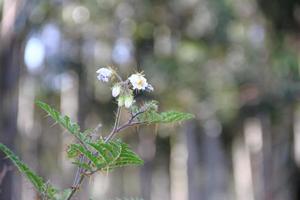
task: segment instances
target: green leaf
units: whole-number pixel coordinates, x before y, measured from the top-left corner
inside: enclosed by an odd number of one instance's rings
[[[128,198],[125,197],[121,198],[116,198],[112,200],[144,200],[141,198],[132,198],[134,197]]]
[[[0,143],[0,150],[4,152],[6,155],[13,163],[19,170],[22,174],[26,176],[28,179],[33,185],[38,192],[42,195],[46,196],[51,199],[53,199],[55,194],[57,193],[57,189],[56,189],[48,183],[44,182],[42,178],[39,176],[33,171],[24,163],[8,148],[4,145],[5,144]]]
[[[195,117],[193,114],[180,112],[174,111],[167,111],[169,112],[164,112],[160,113],[161,118],[161,122],[164,123],[179,122],[191,119]]]
[[[68,158],[77,158],[79,156],[80,152],[78,151],[77,150],[77,149],[72,146],[72,144],[68,146],[67,153]]]
[[[127,144],[120,141],[111,141],[107,143],[103,142],[104,141],[100,141],[97,143],[90,143],[91,146],[97,151],[97,155],[102,159],[100,160],[104,160],[105,165],[102,166],[101,170],[109,169],[110,170],[115,168],[120,167],[131,165],[139,165],[143,164],[143,160],[133,151],[131,150]]]
[[[93,166],[98,168],[101,167],[102,162],[101,161],[100,159],[95,156],[93,152],[90,151],[80,144],[72,144],[68,147],[72,150],[69,151],[75,151],[79,154],[82,154],[83,155],[93,163],[90,164],[94,165],[89,167],[92,168]],[[76,163],[78,162],[76,158],[76,161],[73,162]]]
[[[37,101],[36,104],[45,111],[58,123],[65,128],[72,134],[82,143],[84,143],[88,141],[88,139],[86,136],[86,134],[80,132],[80,126],[76,123],[71,121],[71,120],[68,116],[64,116],[54,109],[47,104],[43,102],[39,101]]]
[[[120,147],[117,145],[113,143],[105,143],[101,141],[100,143],[89,143],[90,146],[94,148],[97,152],[96,154],[101,162],[105,165],[104,167],[109,164],[113,160],[119,157],[120,151]]]
[[[141,165],[144,163],[142,159],[132,150],[131,150],[127,144],[122,142],[118,142],[121,146],[121,152],[118,157],[109,167],[111,169],[115,168],[120,167],[131,165]]]
[[[89,165],[87,163],[76,161],[72,162],[72,164],[74,164],[81,168],[86,170],[89,171],[93,171],[93,168]]]
[[[161,118],[160,114],[155,111],[150,111],[146,112],[140,115],[138,119],[142,122],[145,122],[150,124],[151,123],[157,123],[161,122],[162,118]]]
[[[170,111],[166,112],[158,113],[157,112],[152,110],[153,111],[146,112],[141,115],[139,119],[141,121],[147,123],[167,123],[180,122],[194,118],[194,116],[193,114],[180,112],[174,111]]]
[[[106,143],[102,140],[87,143],[89,148],[85,148],[80,144],[71,144],[68,151],[75,155],[81,154],[86,158],[86,162],[79,162],[77,157],[73,157],[74,161],[72,163],[87,170],[87,172],[102,171],[111,170],[115,168],[120,167],[131,165],[139,165],[143,164],[143,160],[141,160],[139,156],[130,149],[128,145],[120,141],[113,141]],[[86,164],[89,163],[90,160],[90,165]]]

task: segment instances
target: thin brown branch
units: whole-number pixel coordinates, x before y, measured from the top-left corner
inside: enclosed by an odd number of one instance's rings
[[[85,174],[81,174],[80,177],[79,181],[78,182],[75,186],[72,186],[72,189],[70,194],[66,200],[70,200],[75,193],[79,188],[83,181],[85,176],[83,175]]]

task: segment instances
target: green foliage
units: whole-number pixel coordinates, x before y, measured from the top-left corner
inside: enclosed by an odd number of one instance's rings
[[[96,142],[93,142],[86,137],[87,133],[81,133],[79,125],[71,121],[69,117],[61,115],[59,112],[49,106],[48,104],[38,101],[37,105],[47,112],[54,120],[65,128],[79,140],[82,144],[73,144],[69,145],[67,152],[69,158],[75,159],[74,164],[90,172],[94,171],[103,170],[109,170],[118,167],[129,165],[139,165],[143,163],[139,156],[132,151],[125,143],[118,141],[113,141],[106,143],[104,141],[100,140]],[[79,155],[83,155],[86,159],[90,161],[90,165],[85,162],[78,161]]]
[[[127,144],[120,141],[112,141],[106,144],[102,142],[98,143],[98,147],[95,146],[96,150],[97,148],[98,153],[102,152],[103,158],[104,156],[107,164],[106,168],[112,169],[114,168],[126,166],[131,165],[142,165],[143,161],[135,152],[131,150]]]
[[[109,199],[112,200],[144,200],[141,198],[136,198],[132,197],[126,198],[128,197],[122,197],[124,198],[119,198]],[[91,197],[89,200],[93,200]]]
[[[39,101],[37,101],[36,104],[45,111],[58,123],[65,128],[72,134],[82,143],[84,143],[88,141],[88,139],[86,136],[86,134],[80,132],[80,128],[78,124],[71,121],[71,120],[68,116],[64,116],[54,109],[47,104],[43,102]]]
[[[150,123],[167,123],[180,122],[191,119],[195,117],[193,114],[180,112],[175,111],[171,111],[159,113],[157,112],[158,108],[158,102],[154,100],[153,100],[145,102],[141,107],[139,107],[135,105],[131,107],[131,112],[133,115],[140,114],[136,117],[140,123],[152,124]]]
[[[5,144],[0,143],[0,150],[4,152],[9,159],[10,159],[19,170],[22,174],[24,174],[27,178],[33,185],[38,192],[44,196],[48,197],[47,198],[53,199],[56,197],[54,197],[57,192],[57,189],[56,189],[48,183],[47,183],[39,176],[34,172],[24,163],[8,148],[4,145]]]
[[[161,123],[166,123],[179,122],[191,119],[195,117],[193,114],[180,112],[174,111],[167,111],[169,112],[164,112],[160,113],[161,119]]]
[[[95,171],[101,171],[110,170],[115,168],[120,167],[131,165],[139,165],[143,164],[143,162],[136,153],[133,152],[128,146],[128,145],[120,141],[113,141],[106,143],[102,140],[95,142],[89,142],[88,144],[90,148],[86,149],[85,147],[80,144],[71,144],[68,150],[70,158],[74,158],[74,155],[84,155],[85,158],[90,161],[91,165],[87,165],[86,162],[79,162],[75,156],[76,160],[72,163],[79,166],[91,173]]]
[[[133,151],[129,147],[126,143],[124,143],[119,140],[113,140],[106,142],[102,139],[94,141],[88,137],[90,130],[86,131],[82,133],[78,124],[72,122],[68,116],[64,116],[54,109],[49,106],[48,104],[38,101],[37,105],[47,112],[55,121],[68,130],[71,134],[77,138],[80,143],[76,143],[70,144],[67,151],[68,157],[73,160],[73,164],[84,170],[84,175],[92,174],[98,171],[107,171],[116,168],[131,165],[139,165],[143,164],[143,160]],[[44,182],[42,178],[37,175],[25,164],[11,151],[4,145],[0,143],[0,148],[12,161],[25,176],[29,179],[40,194],[47,199],[60,200],[70,199],[69,198],[72,194],[72,190],[70,189],[59,191],[49,184]],[[135,107],[131,110],[136,116],[140,123],[161,123],[180,122],[195,117],[191,114],[173,111],[158,113],[157,110],[157,102],[153,101],[144,104],[142,108]],[[123,200],[139,200],[132,198],[130,199],[126,198]]]
[[[132,198],[134,197],[128,198],[125,197],[121,198],[116,198],[113,200],[144,200],[141,198]]]
[[[149,124],[152,123],[167,123],[180,122],[194,118],[194,116],[193,114],[180,112],[175,111],[171,111],[159,113],[153,110],[152,110],[142,114],[139,119],[141,121]]]
[[[82,133],[78,124],[72,122],[68,116],[64,116],[54,109],[49,106],[48,104],[38,101],[37,104],[40,107],[45,111],[58,123],[63,127],[67,129],[70,133],[78,139],[80,143],[70,144],[67,153],[69,158],[73,159],[73,164],[85,170],[86,174],[90,173],[91,174],[97,171],[111,170],[115,168],[130,165],[139,165],[143,164],[143,162],[138,155],[133,152],[128,146],[128,145],[120,141],[112,141],[105,143],[103,140],[93,141],[87,137],[89,130]],[[56,192],[55,195],[55,199],[60,200],[67,198],[70,194],[71,190],[66,190],[60,193]]]

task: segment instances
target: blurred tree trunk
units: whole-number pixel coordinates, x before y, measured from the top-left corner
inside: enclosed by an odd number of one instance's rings
[[[189,200],[195,200],[200,198],[202,193],[202,192],[199,188],[201,187],[199,177],[198,179],[200,173],[201,167],[200,159],[201,152],[199,143],[201,143],[201,135],[203,134],[202,129],[201,131],[199,127],[196,127],[196,124],[189,123],[187,126],[187,138],[188,158],[188,164],[187,162],[188,167],[187,171],[188,175],[188,186]]]
[[[21,4],[22,0],[4,0],[3,4],[2,19],[0,35],[0,67],[0,112],[0,141],[9,147],[9,148],[14,149],[14,145],[15,137],[17,134],[17,119],[18,97],[18,82],[20,61],[20,57],[21,42],[14,33],[14,27],[18,10]],[[15,191],[13,191],[13,174],[10,170],[5,176],[0,186],[1,189],[0,194],[0,199],[7,200],[14,199],[18,199],[18,193]],[[0,172],[6,167],[8,166],[8,160],[4,160],[4,156],[1,152],[0,157]]]

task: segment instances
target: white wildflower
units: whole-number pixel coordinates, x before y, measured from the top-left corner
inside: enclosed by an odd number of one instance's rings
[[[104,82],[108,82],[110,79],[113,73],[114,72],[110,69],[106,68],[101,68],[97,70],[98,75],[97,77],[100,81]]]
[[[115,97],[119,96],[119,95],[121,91],[121,86],[118,84],[117,84],[113,86],[112,89],[112,96]]]
[[[131,83],[133,87],[133,89],[141,90],[145,90],[148,85],[146,78],[144,78],[144,76],[142,74],[138,73],[137,74],[133,74],[128,78]]]

